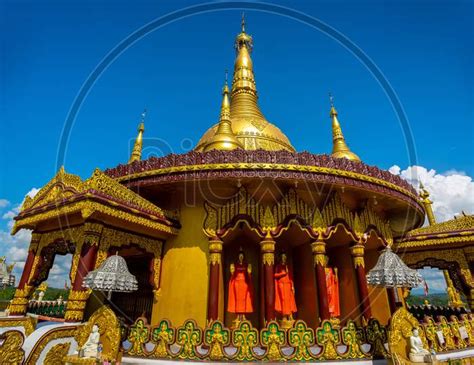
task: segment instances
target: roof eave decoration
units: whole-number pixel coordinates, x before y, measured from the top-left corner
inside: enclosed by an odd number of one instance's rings
[[[80,213],[84,219],[88,218],[97,213],[140,225],[168,234],[173,234],[177,232],[161,209],[106,175],[97,168],[91,177],[83,182],[78,175],[67,174],[62,166],[55,177],[39,191],[34,198],[26,197],[19,214],[15,219],[15,223],[12,230],[12,234],[23,228],[33,229],[40,223],[51,219],[58,218],[76,213]]]
[[[406,249],[411,247],[430,246],[437,246],[447,244],[469,242],[474,241],[474,215],[462,215],[451,220],[416,229],[411,231],[403,238],[399,240],[396,245],[398,249]]]

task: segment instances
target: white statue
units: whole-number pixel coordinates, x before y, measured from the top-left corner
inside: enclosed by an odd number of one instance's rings
[[[63,301],[63,299],[62,295],[60,295],[56,302],[57,302],[57,305],[62,305]]]
[[[419,332],[416,327],[412,332],[413,333],[410,337],[410,352],[409,357],[411,362],[432,362],[432,356],[430,352],[423,347],[423,342],[419,336]]]
[[[92,330],[85,344],[81,347],[80,352],[82,356],[82,357],[97,358],[98,358],[99,354],[99,347],[100,337],[99,328],[97,325],[93,325]]]
[[[44,291],[40,291],[38,295],[38,299],[37,300],[38,302],[42,302],[43,298],[45,294]]]

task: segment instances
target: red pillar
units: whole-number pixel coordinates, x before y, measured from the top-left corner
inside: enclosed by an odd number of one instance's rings
[[[84,244],[82,249],[80,258],[78,264],[78,266],[73,285],[72,289],[77,291],[86,290],[83,286],[83,280],[88,273],[90,271],[94,269],[94,267],[98,250],[98,245],[92,245]]]
[[[68,299],[65,315],[66,322],[77,322],[82,321],[89,294],[83,286],[83,281],[88,272],[94,269],[98,250],[98,245],[85,243],[84,244],[81,251],[76,273]]]
[[[326,250],[326,245],[324,241],[317,241],[312,243],[312,248],[315,271],[317,288],[317,293],[319,313],[321,320],[329,319],[330,317],[328,301],[328,295],[326,281],[326,277],[325,268],[327,263]]]
[[[31,273],[31,269],[32,269],[35,257],[35,254],[33,250],[29,250],[28,254],[22,274],[18,287],[18,289],[23,289],[27,283],[28,280]]]
[[[360,302],[361,306],[361,310],[363,317],[367,320],[372,317],[370,302],[368,287],[366,277],[364,257],[364,246],[360,244],[351,247],[351,252],[355,269]]]
[[[263,273],[264,277],[265,303],[265,320],[267,323],[272,320],[276,319],[275,310],[275,299],[274,264],[274,260],[275,242],[273,238],[269,234],[260,242],[262,257]]]
[[[222,241],[218,237],[214,237],[209,240],[210,262],[209,282],[208,297],[208,323],[218,319],[219,305],[219,286],[222,257]]]
[[[397,309],[396,299],[395,290],[398,290],[395,288],[387,288],[386,291],[387,289],[388,300],[391,314],[394,314]]]

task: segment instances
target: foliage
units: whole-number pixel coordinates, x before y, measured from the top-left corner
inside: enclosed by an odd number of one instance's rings
[[[13,287],[6,287],[8,288],[0,289],[0,300],[11,300],[13,297],[15,292],[15,288]]]
[[[60,295],[62,296],[63,300],[67,300],[69,293],[69,291],[65,289],[57,288],[53,288],[49,287],[46,291],[44,296],[43,299],[44,300],[54,300],[58,299]]]
[[[436,294],[428,294],[427,296],[423,295],[414,295],[410,294],[406,299],[407,304],[412,305],[410,306],[417,305],[423,305],[426,299],[427,301],[428,299],[429,304],[437,306],[447,306],[448,304],[448,297],[446,293],[438,293]]]
[[[61,294],[63,298],[63,300],[67,300],[69,293],[69,291],[65,289],[59,288],[53,288],[49,287],[46,291],[43,300],[47,301],[48,300],[54,300],[58,299]],[[10,300],[13,298],[15,291],[16,288],[12,287],[6,287],[8,288],[0,289],[0,301],[6,300]]]

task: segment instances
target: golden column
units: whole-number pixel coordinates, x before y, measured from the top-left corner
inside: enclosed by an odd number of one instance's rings
[[[209,239],[210,265],[209,278],[208,301],[208,313],[207,318],[209,323],[213,321],[218,319],[219,299],[219,283],[222,260],[222,256],[223,242],[219,237],[216,236]]]
[[[312,251],[315,270],[317,288],[317,292],[319,313],[321,320],[329,319],[330,317],[328,299],[328,294],[326,282],[326,275],[325,270],[327,263],[328,259],[326,255],[326,243],[321,239],[319,239],[311,244]]]
[[[260,243],[262,258],[262,262],[264,277],[265,299],[265,318],[266,322],[276,319],[275,310],[275,294],[274,263],[275,241],[271,235],[269,231],[268,231],[264,239]]]
[[[357,279],[357,283],[359,295],[360,302],[362,309],[361,311],[363,316],[366,320],[370,319],[372,315],[371,310],[369,294],[367,282],[366,277],[364,255],[364,245],[360,242],[350,248],[352,257]]]

